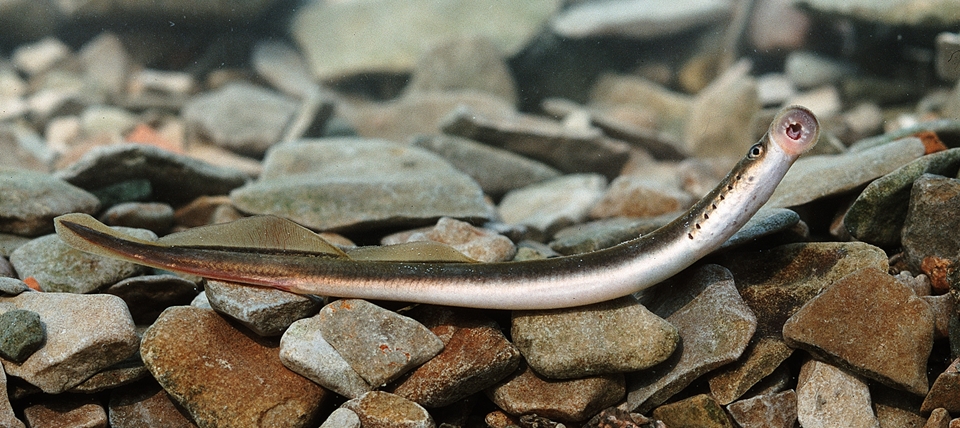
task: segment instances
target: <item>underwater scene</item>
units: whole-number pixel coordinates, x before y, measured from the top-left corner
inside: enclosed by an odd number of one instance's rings
[[[0,8],[0,427],[627,428],[960,427],[960,2],[952,0],[3,0]]]

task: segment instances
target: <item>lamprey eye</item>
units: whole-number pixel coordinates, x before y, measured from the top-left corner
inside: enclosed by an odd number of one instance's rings
[[[798,156],[815,145],[819,136],[819,123],[814,114],[804,107],[792,106],[781,111],[772,122],[768,134],[769,138],[790,156]]]
[[[763,153],[764,149],[762,144],[758,143],[752,146],[749,151],[747,155],[748,159],[756,159],[760,157]]]

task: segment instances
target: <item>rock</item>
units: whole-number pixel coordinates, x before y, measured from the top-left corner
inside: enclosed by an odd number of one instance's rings
[[[945,409],[939,408],[933,410],[929,418],[923,428],[948,428],[951,421],[950,413]]]
[[[99,188],[91,190],[91,193],[99,199],[102,207],[111,207],[125,203],[146,201],[152,197],[153,187],[149,179],[132,179],[122,181]]]
[[[459,37],[484,36],[496,42],[498,50],[508,57],[516,53],[558,7],[559,2],[555,0],[542,0],[519,3],[490,8],[470,1],[448,0],[440,2],[420,0],[400,3],[378,0],[371,3],[319,3],[298,10],[291,27],[291,35],[303,51],[315,75],[322,79],[335,79],[362,73],[392,73],[409,71],[422,52],[438,43]],[[352,34],[350,47],[341,42],[344,34]],[[354,28],[365,28],[363,32],[356,32]]]
[[[361,428],[361,422],[358,415],[351,410],[342,407],[335,410],[331,413],[320,427],[321,428]]]
[[[231,200],[239,210],[251,213],[280,215],[311,228],[323,230],[342,230],[351,228],[420,225],[430,223],[443,216],[473,220],[490,218],[491,214],[476,183],[435,155],[424,150],[383,141],[352,138],[338,138],[277,145],[269,151],[264,161],[264,171],[258,181],[231,192]]]
[[[689,95],[673,92],[653,82],[636,76],[607,74],[600,76],[594,86],[590,95],[591,104],[613,110],[609,114],[622,117],[628,113],[645,118],[649,121],[645,127],[651,129],[655,129],[678,138],[682,135],[691,110],[692,99]]]
[[[408,428],[432,428],[436,425],[428,412],[417,404],[396,395],[380,391],[371,391],[356,399],[349,400],[343,404],[343,408],[353,411],[360,420],[363,427],[376,428],[401,427]]]
[[[111,389],[114,389],[122,385],[127,385],[150,376],[149,372],[143,364],[140,358],[139,354],[135,354],[122,361],[100,371],[83,382],[67,391],[71,393],[75,393],[92,394]]]
[[[842,103],[840,91],[834,86],[823,86],[818,88],[814,88],[797,94],[786,101],[783,105],[801,105],[806,107],[816,115],[821,124],[837,116],[841,111],[842,107]],[[813,151],[823,150],[815,147]]]
[[[63,214],[75,212],[93,214],[100,208],[98,199],[85,191],[49,175],[25,170],[0,169],[0,191],[5,196],[0,202],[0,232],[26,236],[36,236],[51,232],[53,228],[52,218]]]
[[[871,408],[870,392],[867,385],[856,377],[826,363],[815,360],[808,360],[801,369],[797,386],[797,414],[801,426],[812,428],[824,428],[842,426],[849,427],[880,428],[879,422]]]
[[[585,129],[566,127],[559,123],[532,115],[517,113],[511,116],[491,118],[465,107],[458,107],[445,118],[440,126],[445,133],[475,140],[538,160],[567,173],[597,172],[611,178],[617,176],[629,157],[629,147],[626,143],[606,137],[599,129],[590,127]]]
[[[960,34],[946,32],[942,32],[936,36],[936,57],[935,62],[937,74],[941,79],[948,81],[955,81],[960,79],[960,67],[957,67],[957,61],[951,55],[960,49]]]
[[[104,32],[85,43],[78,53],[80,59],[85,69],[86,79],[91,82],[99,89],[112,96],[121,95],[126,89],[126,85],[130,64],[130,59],[120,39],[116,34],[109,32]]]
[[[16,309],[0,314],[0,357],[18,363],[22,363],[31,355],[41,347],[45,338],[44,330],[39,314],[31,311]]]
[[[928,305],[908,288],[883,271],[873,268],[864,268],[846,276],[806,304],[783,325],[783,336],[789,346],[801,348],[820,358],[891,387],[922,395],[927,394],[926,363],[933,345],[933,317]]]
[[[686,209],[694,203],[693,197],[678,188],[665,187],[654,181],[642,176],[626,175],[620,175],[612,181],[603,196],[591,210],[589,215],[593,218],[626,217],[648,218],[670,213],[675,213]]]
[[[30,241],[30,238],[10,234],[0,233],[0,256],[7,257],[16,249]]]
[[[0,426],[12,428],[23,428],[26,426],[16,416],[10,402],[7,390],[7,378],[5,373],[0,369]]]
[[[808,51],[798,50],[788,53],[784,66],[785,75],[799,88],[804,89],[819,87],[825,85],[840,83],[841,79],[854,73],[854,67],[849,64]]]
[[[506,193],[500,204],[499,210],[504,222],[525,225],[543,234],[549,235],[563,227],[583,221],[591,208],[601,196],[606,184],[606,178],[597,174],[575,174],[563,176]]]
[[[311,316],[317,313],[322,305],[322,301],[314,296],[299,295],[276,289],[212,280],[206,280],[205,291],[210,306],[220,313],[234,319],[261,336],[280,336],[288,326],[297,320]]]
[[[880,23],[891,26],[931,27],[936,28],[955,26],[959,21],[960,9],[956,3],[949,1],[939,1],[931,2],[920,0],[904,0],[891,3],[866,0],[838,1],[825,0],[803,0],[798,2],[799,6],[824,14],[848,17],[869,22]]]
[[[443,341],[444,347],[442,352],[413,371],[391,388],[391,392],[428,408],[447,406],[492,386],[507,376],[515,372],[521,361],[520,351],[506,339],[497,324],[478,312],[466,312],[438,306],[418,306],[411,315],[420,321]]]
[[[231,83],[219,89],[197,95],[184,106],[182,113],[188,125],[200,140],[206,141],[242,154],[259,157],[263,155],[269,147],[280,141],[286,127],[293,117],[298,107],[296,101],[283,95],[255,85],[243,83]]]
[[[10,258],[12,264],[23,278],[32,277],[38,282],[44,291],[53,292],[90,293],[124,279],[144,272],[144,267],[128,262],[91,254],[77,250],[67,245],[56,235],[48,235],[35,239],[14,251]],[[120,230],[140,239],[155,240],[157,236],[146,230],[120,228]]]
[[[661,216],[653,219],[636,219],[616,217],[571,225],[556,232],[553,237],[553,241],[549,242],[550,248],[561,254],[568,255],[585,253],[599,250],[613,246],[653,231],[669,222],[670,219]]]
[[[63,397],[49,397],[35,404],[31,404],[24,409],[24,418],[30,427],[64,427],[68,426],[83,427],[107,427],[107,415],[105,410],[93,396],[74,395]]]
[[[729,271],[717,265],[706,265],[669,280],[669,284],[659,289],[671,291],[656,297],[646,306],[678,329],[682,343],[681,348],[662,364],[650,370],[631,374],[628,380],[628,393],[625,409],[644,413],[665,401],[705,373],[739,358],[756,330],[756,317],[744,303],[736,289],[732,276]]]
[[[934,340],[949,338],[949,326],[953,317],[956,312],[956,302],[953,296],[946,294],[934,296],[922,295],[920,296],[929,306],[933,315],[935,328],[934,333]]]
[[[491,230],[475,227],[467,223],[443,216],[433,228],[418,229],[389,235],[381,239],[381,245],[391,245],[410,242],[427,241],[439,242],[450,246],[464,255],[474,260],[487,263],[509,261],[514,257],[516,250],[513,243],[510,239]]]
[[[110,427],[116,428],[144,428],[154,426],[162,426],[170,428],[194,428],[198,426],[191,421],[188,414],[176,405],[172,399],[156,382],[151,380],[123,386],[111,391],[108,409]]]
[[[796,226],[800,223],[800,216],[794,211],[788,209],[778,208],[761,208],[758,212],[745,223],[743,227],[721,245],[720,250],[734,247],[754,241],[761,238],[781,232],[787,231]]]
[[[487,396],[499,407],[509,414],[518,415],[532,413],[554,420],[575,422],[585,420],[598,411],[622,400],[624,392],[623,374],[614,374],[591,376],[579,379],[563,380],[550,380],[537,375],[529,366],[522,364],[520,369],[513,375],[487,390]]]
[[[678,346],[679,338],[677,328],[650,312],[632,297],[627,297],[577,308],[536,311],[513,311],[511,336],[527,362],[538,374],[551,379],[570,379],[603,374],[633,372],[647,369],[666,360]]]
[[[859,240],[881,246],[890,247],[899,245],[909,203],[911,190],[915,182],[924,174],[937,174],[944,175],[957,170],[960,165],[960,149],[951,149],[921,157],[871,182],[860,194],[844,216],[843,221],[847,231]]]
[[[650,1],[623,0],[601,2],[585,2],[575,3],[555,17],[551,23],[552,30],[564,37],[575,38],[583,38],[605,36],[614,36],[644,39],[654,39],[683,32],[692,28],[703,26],[720,21],[728,17],[732,11],[732,3],[725,0],[698,1],[694,0],[669,1],[665,0]]]
[[[440,155],[458,169],[476,180],[485,193],[495,197],[501,196],[509,191],[561,176],[559,171],[540,162],[520,156],[511,152],[475,142],[471,140],[454,136],[436,135],[415,138],[411,145],[424,148]]]
[[[55,176],[74,185],[88,190],[97,189],[128,180],[145,179],[151,183],[155,200],[178,205],[202,195],[222,195],[245,183],[248,179],[246,175],[233,169],[218,167],[151,146],[136,144],[123,144],[100,147],[87,152],[76,162],[64,169],[57,172]]]
[[[653,418],[668,426],[685,427],[685,426],[707,428],[734,428],[733,423],[723,409],[713,398],[706,394],[700,394],[691,397],[658,407],[652,413]]]
[[[345,299],[336,301],[324,307],[317,316],[321,322],[320,328],[324,339],[343,357],[358,374],[372,386],[377,387],[392,381],[404,373],[422,364],[439,353],[443,348],[443,342],[425,327],[414,320],[359,299]]]
[[[162,311],[171,306],[186,305],[198,294],[197,286],[195,282],[172,275],[166,274],[136,276],[122,280],[108,287],[103,293],[115,295],[123,299],[130,311],[136,325],[148,325],[153,323]]]
[[[35,75],[48,70],[58,63],[68,58],[71,54],[70,48],[59,40],[53,37],[47,37],[35,42],[21,45],[13,51],[11,59],[14,65],[21,71],[29,75]]]
[[[960,180],[932,175],[923,175],[914,182],[907,211],[901,238],[906,261],[913,271],[925,273],[930,279],[933,289],[943,292],[956,286],[955,273],[960,262],[957,257],[960,252],[960,241],[953,232],[957,222],[956,216],[951,215],[952,210],[960,201]]]
[[[880,249],[864,243],[799,243],[785,245],[762,251],[733,252],[717,261],[730,268],[743,300],[757,316],[757,332],[738,361],[716,371],[708,378],[711,394],[722,404],[732,403],[760,381],[773,373],[794,351],[783,340],[782,331],[784,322],[799,310],[802,305],[843,277],[862,268],[888,269],[887,255]]]
[[[765,207],[787,207],[801,205],[828,195],[836,194],[851,190],[891,172],[923,155],[925,150],[921,141],[916,138],[905,138],[888,144],[860,151],[853,151],[840,155],[827,155],[809,156],[797,161],[783,179],[777,189],[766,204]]]
[[[417,62],[405,91],[414,92],[472,90],[493,94],[512,104],[516,104],[517,100],[516,90],[511,73],[501,53],[492,39],[480,36],[476,37],[444,41],[423,53]]]
[[[750,16],[748,31],[749,44],[761,52],[771,52],[775,51],[788,52],[796,50],[803,47],[812,35],[810,29],[812,20],[804,12],[797,9],[792,0],[777,0],[773,1],[767,1],[757,4]]]
[[[20,280],[15,278],[9,277],[0,277],[0,293],[7,295],[17,295],[23,292],[28,292],[32,290],[29,286]]]
[[[276,341],[258,338],[232,325],[214,311],[184,306],[168,308],[143,335],[141,354],[146,367],[168,393],[189,412],[193,420],[201,427],[220,426],[258,426],[299,427],[312,426],[327,393],[317,385],[285,368],[278,358],[279,348]],[[182,340],[187,335],[192,340]]]
[[[750,62],[742,61],[730,67],[699,93],[693,100],[683,134],[687,143],[686,152],[702,156],[720,156],[738,159],[745,153],[745,149],[755,142],[752,123],[760,107],[755,79],[749,75]]]
[[[122,300],[111,295],[81,295],[61,293],[23,293],[17,296],[0,298],[0,302],[12,304],[15,308],[39,313],[47,337],[42,347],[21,363],[3,359],[3,365],[8,375],[20,378],[50,394],[57,394],[74,387],[101,370],[125,359],[136,351],[139,343],[130,314]]]
[[[283,334],[280,343],[280,359],[284,366],[332,391],[349,398],[357,398],[373,389],[327,341],[322,337],[321,326],[323,320],[318,317],[313,317],[295,321]]]
[[[114,205],[101,215],[100,220],[107,225],[146,229],[158,234],[165,234],[169,232],[174,223],[174,210],[170,205],[162,203],[140,203],[130,202]]]
[[[785,102],[796,95],[796,89],[793,83],[784,74],[770,73],[757,77],[756,81],[757,87],[757,96],[761,106],[777,106],[784,105]]]
[[[779,393],[761,395],[746,399],[737,401],[727,406],[728,411],[739,426],[743,428],[793,428],[797,422],[797,393],[792,389]]]
[[[960,394],[956,393],[960,390],[960,359],[956,359],[947,367],[945,371],[939,374],[931,387],[920,408],[921,413],[931,412],[938,408],[943,408],[952,413],[960,413]]]

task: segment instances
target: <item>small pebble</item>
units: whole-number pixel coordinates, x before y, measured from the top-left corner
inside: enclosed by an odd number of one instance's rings
[[[58,62],[67,58],[71,53],[70,48],[58,39],[52,37],[48,37],[33,43],[22,45],[13,51],[12,57],[13,63],[18,69],[30,75],[38,74],[51,68]]]
[[[811,428],[829,428],[841,426],[854,427],[879,428],[880,425],[871,406],[870,392],[866,383],[856,377],[834,366],[815,360],[809,360],[802,366],[797,383],[797,415],[801,426]]]
[[[920,413],[926,413],[938,408],[943,408],[952,414],[960,413],[960,397],[957,393],[960,388],[960,359],[956,359],[941,373],[937,377],[925,398],[920,408]]]
[[[284,332],[280,342],[280,361],[289,369],[307,378],[332,391],[349,398],[357,398],[373,389],[327,341],[322,337],[321,326],[323,320],[316,316],[310,318],[302,319],[295,322]]]
[[[581,222],[586,218],[591,207],[599,200],[606,185],[606,178],[597,174],[572,174],[550,180],[509,192],[500,203],[499,210],[504,222],[525,225],[543,234],[549,235],[563,227]]]
[[[205,293],[211,307],[217,311],[234,319],[261,336],[280,336],[288,326],[297,320],[311,316],[320,310],[323,302],[316,297],[295,294],[276,289],[212,280],[206,280],[205,285]]]
[[[4,196],[0,201],[0,232],[24,236],[37,236],[53,231],[53,218],[63,214],[75,212],[94,214],[100,206],[96,197],[85,191],[47,174],[22,170],[0,169],[0,191]]]
[[[371,391],[358,398],[345,402],[342,407],[355,413],[360,420],[363,427],[368,428],[388,428],[393,427],[416,428],[434,428],[435,424],[431,416],[425,409],[413,402],[393,394],[380,391]]]
[[[77,395],[66,395],[46,398],[35,404],[27,406],[24,410],[24,418],[29,427],[75,427],[108,428],[108,421],[106,411],[93,396]]]
[[[719,403],[707,394],[699,394],[691,397],[658,407],[652,411],[653,418],[660,421],[668,426],[682,427],[717,428],[732,428],[733,425],[729,417],[723,410]]]
[[[742,428],[793,428],[797,421],[797,393],[793,390],[788,390],[779,393],[760,395],[732,403],[726,407],[734,421]]]
[[[601,199],[592,208],[589,214],[591,218],[625,217],[648,218],[670,213],[680,212],[687,209],[693,204],[694,200],[690,195],[677,188],[663,186],[662,184],[641,176],[621,175],[612,181]]]
[[[361,428],[361,422],[359,416],[351,410],[342,407],[333,411],[321,425],[320,428]]]
[[[953,287],[952,273],[960,263],[958,256],[960,248],[960,240],[954,232],[958,225],[956,216],[951,214],[960,202],[960,180],[925,173],[914,182],[904,223],[901,239],[907,264],[912,271],[925,273],[930,280],[932,288],[938,294],[942,294]]]
[[[0,357],[20,364],[41,347],[45,338],[44,329],[38,313],[25,310],[16,309],[0,314]]]
[[[597,412],[622,400],[624,393],[624,379],[622,374],[597,375],[578,379],[560,380],[550,380],[539,375],[524,363],[517,372],[486,391],[487,396],[499,407],[509,414],[518,415],[533,413],[550,419],[573,422],[584,421]]]
[[[197,294],[197,283],[174,275],[164,274],[162,275],[141,275],[122,280],[106,288],[103,292],[117,296],[124,300],[130,311],[134,322],[138,325],[148,325],[154,322],[161,312],[168,307],[189,304]]]
[[[433,228],[402,232],[384,237],[381,241],[381,245],[388,245],[419,241],[434,241],[449,245],[469,258],[482,262],[499,262],[511,260],[516,253],[515,245],[509,239],[490,230],[474,227],[467,223],[443,216]]]
[[[161,235],[168,233],[174,222],[174,210],[170,205],[162,203],[131,203],[115,204],[99,217],[102,222],[110,226],[120,226],[134,228],[146,229]]]

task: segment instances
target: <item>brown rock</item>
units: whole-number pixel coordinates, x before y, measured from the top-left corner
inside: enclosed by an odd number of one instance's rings
[[[797,396],[795,390],[789,390],[779,393],[761,395],[732,403],[727,408],[736,423],[743,428],[793,428],[797,421]]]
[[[754,142],[752,120],[760,108],[755,79],[749,75],[750,67],[748,62],[744,61],[734,65],[725,71],[706,88],[697,95],[692,104],[684,135],[689,146],[687,152],[706,157],[711,156],[719,156],[739,158],[746,147]]]
[[[924,396],[928,390],[926,375],[926,363],[933,345],[933,316],[928,305],[908,288],[891,276],[875,268],[865,268],[848,275],[806,304],[784,324],[783,335],[788,345],[804,349],[821,358],[897,389],[901,389]]]
[[[592,218],[622,217],[634,217],[647,218],[684,210],[694,202],[692,197],[678,188],[665,187],[661,184],[644,177],[628,175],[621,175],[612,181],[605,194],[589,213]]]
[[[47,397],[36,404],[30,405],[24,409],[24,418],[30,427],[39,428],[79,427],[90,428],[107,428],[108,423],[105,409],[98,404],[95,397],[83,395],[68,395],[64,396]]]
[[[427,411],[415,403],[396,395],[380,391],[371,391],[358,398],[347,401],[343,407],[356,413],[364,428],[432,428],[436,425]]]
[[[957,256],[960,252],[960,240],[955,232],[960,226],[956,216],[952,214],[960,204],[960,180],[929,174],[925,174],[914,181],[901,238],[906,260],[912,271],[925,273],[930,279],[934,290],[945,291],[952,283],[956,284],[956,277],[960,261]]]
[[[944,372],[940,374],[934,382],[922,404],[920,410],[923,413],[930,412],[938,408],[943,408],[952,413],[960,413],[960,359],[955,359],[947,368]]]
[[[26,426],[15,416],[14,411],[10,403],[7,388],[7,378],[3,370],[0,370],[0,426],[12,428],[22,428]]]
[[[443,341],[444,347],[442,352],[412,372],[395,386],[392,392],[426,407],[439,407],[448,405],[491,386],[517,370],[521,359],[520,352],[504,337],[496,323],[477,313],[468,314],[445,307],[421,306],[412,315],[418,319]]]
[[[279,361],[279,347],[276,340],[266,340],[232,325],[213,311],[184,306],[170,308],[162,313],[156,322],[144,333],[141,350],[144,362],[164,389],[188,411],[200,427],[224,426],[301,427],[314,425],[321,404],[327,393],[317,385],[285,368]]]
[[[595,413],[622,400],[625,389],[623,374],[617,374],[594,376],[570,380],[549,380],[538,375],[525,363],[518,372],[488,390],[487,395],[496,405],[508,413],[515,415],[533,413],[551,419],[561,421],[583,421]]]
[[[656,408],[652,414],[653,418],[660,420],[669,427],[728,428],[734,428],[733,423],[720,405],[710,396],[706,394],[701,394]]]
[[[513,242],[508,238],[488,229],[475,227],[466,222],[447,217],[441,217],[433,227],[419,229],[388,235],[381,240],[381,245],[388,245],[419,241],[432,241],[447,244],[468,257],[481,262],[499,262],[511,260],[516,252]]]
[[[797,413],[801,426],[808,428],[829,428],[842,426],[846,427],[881,428],[870,406],[870,392],[867,385],[856,377],[826,363],[815,360],[809,360],[803,365],[798,379],[797,394]]]
[[[176,428],[193,428],[197,426],[190,418],[186,411],[175,403],[171,397],[155,382],[151,380],[121,387],[111,392],[109,404],[109,421],[112,428],[149,428],[153,427]]]
[[[941,408],[937,408],[932,411],[931,414],[923,428],[948,428],[951,421],[949,412],[945,409]]]

